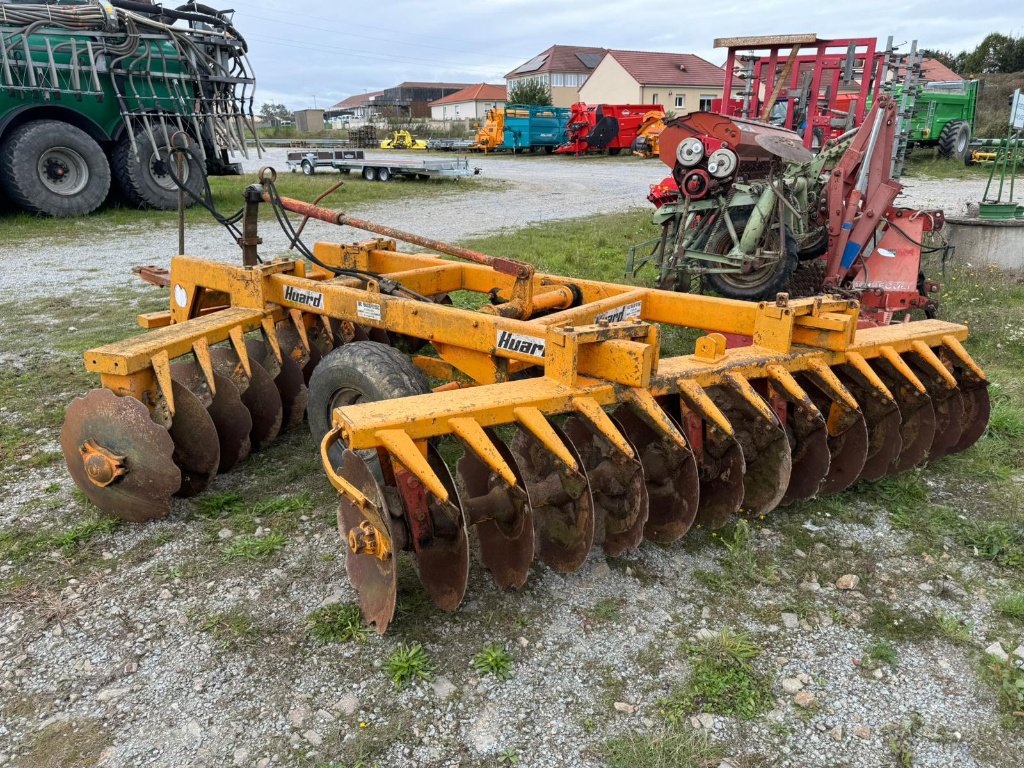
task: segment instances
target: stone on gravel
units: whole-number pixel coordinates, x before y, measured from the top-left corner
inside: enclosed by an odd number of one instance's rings
[[[315,746],[320,746],[323,742],[323,737],[317,732],[311,729],[306,731],[303,736],[309,743]]]
[[[626,702],[616,702],[612,705],[616,711],[627,714],[633,714],[636,710],[635,706]]]
[[[794,704],[802,708],[809,708],[816,703],[816,699],[813,693],[806,691],[800,691],[793,697]]]
[[[791,695],[796,693],[803,689],[804,683],[794,676],[789,678],[784,678],[782,682],[782,687],[784,692]]]
[[[858,588],[860,581],[860,577],[853,574],[846,574],[839,577],[835,583],[836,588],[843,591],[851,591]]]
[[[844,731],[842,725],[837,725],[829,731],[830,736],[834,741],[841,742],[844,736]]]
[[[794,613],[782,613],[781,616],[784,626],[788,629],[797,629],[799,626],[799,616]]]
[[[97,701],[108,702],[120,698],[130,692],[130,689],[126,688],[109,688],[100,691],[96,696]]]
[[[1008,661],[1009,657],[1000,642],[996,641],[985,649],[985,653],[1002,661]]]
[[[441,676],[434,680],[431,686],[435,694],[438,698],[443,700],[448,698],[456,692],[457,688],[448,677]]]
[[[864,725],[860,725],[853,728],[852,732],[855,737],[863,740],[867,740],[871,738],[871,731],[870,727]]]

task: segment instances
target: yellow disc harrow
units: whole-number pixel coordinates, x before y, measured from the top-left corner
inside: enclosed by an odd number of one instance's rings
[[[367,621],[383,633],[394,615],[398,553],[411,553],[428,596],[443,610],[456,610],[467,588],[471,531],[482,563],[500,588],[522,587],[535,559],[562,573],[578,569],[595,545],[614,557],[650,541],[670,544],[697,524],[713,530],[735,515],[764,516],[778,506],[883,477],[967,448],[985,431],[989,408],[985,377],[963,346],[967,327],[933,319],[862,328],[858,302],[839,297],[743,302],[537,273],[529,264],[487,256],[277,196],[269,178],[248,193],[297,213],[372,231],[381,237],[348,245],[317,243],[310,266],[302,259],[258,262],[248,247],[242,266],[179,255],[171,261],[169,311],[139,317],[143,335],[85,352],[86,369],[99,374],[101,387],[71,404],[61,439],[70,473],[92,502],[111,514],[138,521],[167,515],[173,495],[193,495],[307,414],[329,479],[342,495],[338,520],[350,577]],[[660,335],[667,325],[701,330],[692,354],[663,357]],[[484,297],[481,310],[453,306],[452,295]],[[460,259],[397,250],[399,239]]]

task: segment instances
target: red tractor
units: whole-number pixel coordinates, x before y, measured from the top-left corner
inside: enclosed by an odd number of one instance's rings
[[[624,150],[629,151],[637,137],[639,129],[651,112],[660,111],[664,115],[664,108],[659,105],[588,105],[582,102],[573,105],[567,127],[568,141],[556,149],[556,153],[573,154],[577,155],[592,151],[607,150],[609,155],[618,155]]]

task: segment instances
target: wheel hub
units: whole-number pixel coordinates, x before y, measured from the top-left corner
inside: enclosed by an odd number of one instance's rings
[[[91,439],[79,446],[84,467],[89,481],[98,487],[107,487],[128,472],[125,466],[125,456],[113,453]]]

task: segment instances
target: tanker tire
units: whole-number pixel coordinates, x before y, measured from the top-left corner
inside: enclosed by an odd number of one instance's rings
[[[758,283],[745,285],[736,282],[734,275],[721,273],[710,273],[705,276],[706,283],[716,292],[728,298],[757,301],[774,299],[778,293],[786,291],[798,263],[797,246],[796,241],[791,232],[786,230],[786,257],[778,263],[774,272]],[[732,239],[726,227],[721,227],[706,245],[706,251],[713,253],[727,253],[732,244]],[[748,218],[738,218],[735,224],[735,231],[741,234],[745,228]],[[776,233],[778,227],[772,227]]]
[[[940,134],[938,142],[938,152],[940,157],[959,161],[966,164],[971,155],[970,147],[971,127],[966,121],[951,121],[944,126]]]
[[[384,400],[429,393],[430,387],[426,376],[402,352],[385,344],[369,341],[355,341],[336,348],[327,354],[316,367],[310,379],[308,390],[307,413],[311,433],[318,446],[330,429],[333,409],[343,405]]]
[[[85,132],[70,124],[52,120],[40,120],[27,123],[15,129],[0,146],[0,183],[13,203],[27,212],[58,217],[67,217],[84,215],[92,212],[104,202],[110,189],[111,171],[105,153],[96,141]],[[40,164],[53,150],[61,154],[54,155],[57,170],[64,163],[70,163],[82,177],[81,188],[69,194],[53,190],[62,182],[54,178],[48,185],[40,175]],[[66,173],[63,178],[77,178]]]
[[[131,140],[127,135],[120,140],[113,151],[113,170],[120,190],[128,202],[135,207],[162,210],[176,210],[178,203],[178,187],[165,169],[165,163],[172,162],[164,139],[157,136],[158,157],[146,132],[141,129],[136,131],[134,137],[138,152],[133,151]],[[198,196],[202,189],[205,170],[197,159],[189,157],[185,167],[186,174],[184,180],[186,188]],[[185,199],[186,207],[190,207],[194,201],[187,193]]]

